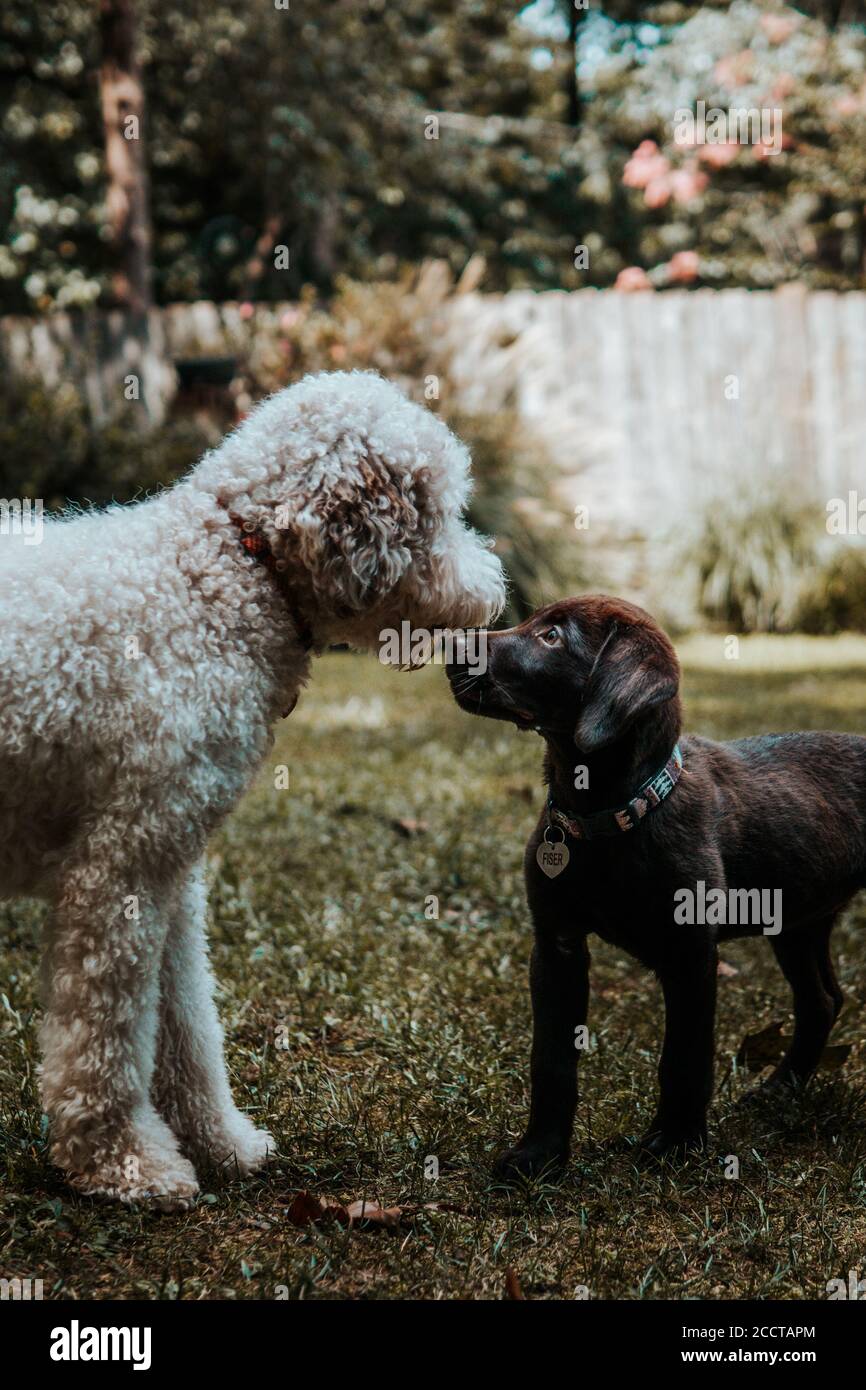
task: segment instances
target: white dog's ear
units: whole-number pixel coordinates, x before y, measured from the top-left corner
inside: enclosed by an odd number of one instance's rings
[[[370,450],[335,475],[326,469],[312,487],[298,489],[285,505],[276,508],[275,524],[281,536],[280,548],[288,559],[303,566],[320,601],[338,610],[359,613],[376,605],[399,583],[412,563],[414,555],[425,542],[424,533],[432,522],[425,509],[427,501],[419,495],[424,489],[422,480],[390,466],[386,461]]]

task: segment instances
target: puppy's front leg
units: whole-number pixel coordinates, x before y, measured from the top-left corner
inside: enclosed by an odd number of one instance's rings
[[[500,1177],[532,1177],[561,1168],[567,1160],[577,1099],[577,1027],[586,1023],[589,991],[589,954],[585,937],[570,938],[562,945],[551,929],[538,925],[529,971],[533,1014],[533,1038],[531,1060],[531,1102],[528,1129],[517,1146],[500,1155],[494,1169]]]
[[[655,1156],[704,1146],[706,1142],[706,1110],[712,1093],[713,1075],[715,1006],[718,956],[714,941],[708,935],[690,940],[659,970],[666,1008],[665,1035],[658,1073],[660,1090],[657,1113],[641,1144]]]

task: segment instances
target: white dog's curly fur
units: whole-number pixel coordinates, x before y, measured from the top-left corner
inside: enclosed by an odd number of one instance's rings
[[[202,858],[207,836],[238,800],[270,746],[270,729],[308,678],[309,658],[276,575],[247,555],[230,513],[264,533],[287,588],[312,629],[316,650],[334,642],[373,646],[381,629],[408,619],[416,626],[485,624],[502,608],[502,569],[486,543],[461,520],[470,487],[468,453],[440,420],[373,373],[314,375],[268,399],[173,489],[137,504],[47,521],[40,546],[13,535],[0,537],[0,591],[4,632],[18,632],[14,656],[0,665],[0,894],[46,896],[51,904],[45,956],[42,1088],[56,1161],[82,1191],[183,1206],[198,1188],[192,1161],[202,1156],[252,1171],[274,1144],[237,1109],[230,1093],[206,947]]]

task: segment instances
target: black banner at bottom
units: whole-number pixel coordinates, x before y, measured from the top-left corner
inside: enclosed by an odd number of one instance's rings
[[[427,1377],[441,1367],[479,1365],[487,1373],[500,1364],[507,1375],[517,1370],[512,1358],[519,1353],[522,1375],[537,1360],[539,1373],[549,1369],[553,1338],[562,1333],[562,1351],[579,1374],[581,1362],[597,1376],[603,1358],[605,1373],[639,1371],[643,1374],[718,1365],[762,1366],[768,1372],[793,1365],[818,1369],[824,1376],[860,1359],[866,1326],[861,1312],[837,1304],[865,1301],[860,1297],[815,1302],[537,1302],[535,1309],[510,1310],[504,1322],[502,1307],[464,1303],[325,1302],[69,1302],[8,1299],[0,1303],[5,1348],[22,1353],[28,1366],[51,1379],[99,1378],[104,1369],[142,1375],[228,1373],[229,1369],[253,1376],[294,1373],[299,1353],[333,1374],[337,1364],[352,1370],[372,1357],[400,1363],[406,1375],[414,1363]],[[525,1340],[528,1331],[544,1337],[537,1345]]]

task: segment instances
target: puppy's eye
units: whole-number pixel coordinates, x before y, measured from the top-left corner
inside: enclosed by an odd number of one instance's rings
[[[553,647],[561,645],[562,641],[562,635],[560,630],[557,626],[553,626],[538,634],[541,640],[547,645]]]

